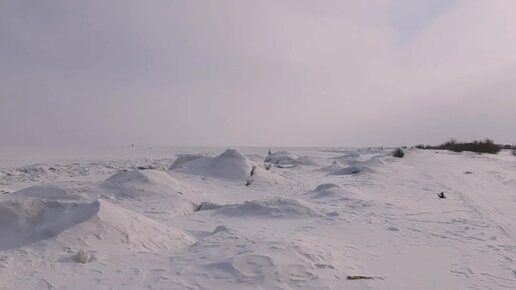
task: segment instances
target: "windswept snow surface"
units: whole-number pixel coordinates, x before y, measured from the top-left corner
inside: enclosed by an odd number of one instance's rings
[[[507,152],[491,155],[425,150],[406,150],[405,159],[391,158],[390,149],[277,148],[267,161],[281,166],[264,170],[269,148],[244,148],[227,150],[223,148],[135,148],[123,149],[123,154],[69,158],[35,158],[32,164],[25,154],[19,163],[11,154],[5,162],[0,157],[0,289],[331,289],[516,289],[516,158]],[[254,165],[254,183],[244,186]],[[443,191],[448,198],[440,200],[436,194]]]

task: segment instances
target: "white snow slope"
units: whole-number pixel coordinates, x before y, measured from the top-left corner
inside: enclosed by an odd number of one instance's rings
[[[48,158],[43,165],[41,157],[32,165],[25,159],[21,167],[11,155],[7,163],[0,160],[0,289],[225,289],[516,289],[516,158],[506,152],[495,155],[460,154],[441,151],[407,150],[404,159],[390,157],[390,150],[370,149],[282,149],[282,155],[302,156],[311,162],[301,162],[292,167],[264,169],[268,148],[248,148],[226,151],[222,148],[206,148],[202,150],[132,148],[124,156],[66,160]],[[245,181],[254,165],[256,182],[245,187]],[[76,263],[77,252],[86,253],[85,263]],[[443,191],[448,198],[440,200],[436,194]],[[346,168],[368,169],[356,172]]]

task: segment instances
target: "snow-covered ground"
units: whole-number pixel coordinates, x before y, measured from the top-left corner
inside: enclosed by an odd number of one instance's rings
[[[507,152],[494,155],[407,150],[404,159],[390,157],[391,150],[373,149],[276,148],[268,159],[268,148],[242,148],[227,151],[223,148],[150,148],[130,147],[113,154],[75,156],[71,155],[17,156],[10,153],[0,156],[0,289],[350,289],[516,289],[516,158]],[[448,198],[440,200],[436,194],[443,191]]]

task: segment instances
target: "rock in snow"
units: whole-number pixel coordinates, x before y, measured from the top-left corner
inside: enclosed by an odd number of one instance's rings
[[[85,264],[89,262],[90,256],[88,252],[84,249],[80,249],[75,256],[75,261],[78,263]]]

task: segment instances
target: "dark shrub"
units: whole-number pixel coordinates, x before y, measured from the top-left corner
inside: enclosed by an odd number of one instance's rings
[[[405,154],[403,150],[400,148],[396,148],[393,152],[393,156],[399,158],[403,158]]]
[[[492,139],[486,139],[478,141],[468,142],[458,142],[454,139],[451,140],[437,146],[424,146],[424,149],[448,150],[455,152],[460,152],[467,151],[479,153],[485,153],[496,154],[501,151],[502,145],[495,144]],[[423,149],[423,147],[420,148]]]

